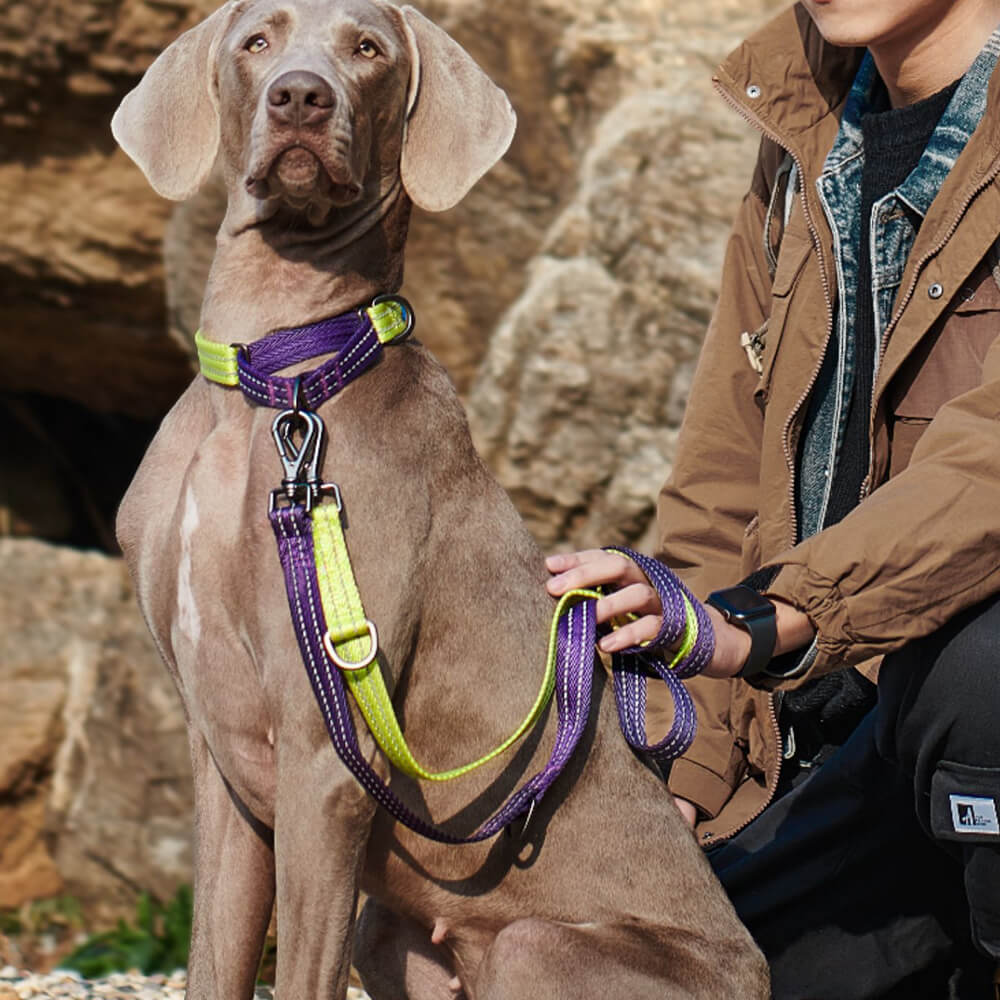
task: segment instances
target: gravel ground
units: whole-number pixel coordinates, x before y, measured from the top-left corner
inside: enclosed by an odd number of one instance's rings
[[[186,974],[180,970],[169,976],[160,974],[147,976],[136,973],[118,973],[96,980],[87,980],[72,972],[58,970],[44,975],[23,972],[10,966],[0,969],[0,1000],[42,1000],[46,998],[73,998],[77,1000],[169,1000],[185,1000]],[[256,990],[256,1000],[274,1000],[273,988],[261,986]],[[347,1000],[369,1000],[361,989],[350,987],[347,994]]]

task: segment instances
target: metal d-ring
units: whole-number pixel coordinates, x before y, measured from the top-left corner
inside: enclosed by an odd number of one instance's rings
[[[384,294],[375,297],[371,302],[372,307],[387,302],[392,302],[401,307],[406,321],[406,327],[403,332],[391,338],[393,343],[399,343],[411,335],[415,325],[415,315],[412,307],[407,299],[397,294]]]
[[[338,668],[348,671],[355,671],[360,670],[368,666],[374,661],[378,651],[378,636],[376,626],[370,619],[366,618],[365,622],[370,640],[370,650],[360,661],[349,661],[342,658],[336,651],[329,629],[324,633],[323,640],[324,648],[330,658]],[[353,638],[362,638],[363,634]]]

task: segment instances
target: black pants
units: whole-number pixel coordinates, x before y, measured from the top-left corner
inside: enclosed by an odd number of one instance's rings
[[[880,674],[878,703],[846,743],[809,778],[770,805],[763,814],[731,840],[709,851],[709,859],[740,915],[769,959],[775,1000],[860,1000],[870,998],[992,997],[992,973],[1000,952],[1000,619],[1000,599],[969,610],[932,635],[887,658]]]

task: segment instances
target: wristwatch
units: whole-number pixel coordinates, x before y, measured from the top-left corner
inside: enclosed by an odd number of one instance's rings
[[[711,593],[705,602],[718,610],[730,624],[736,625],[750,634],[751,648],[746,661],[735,676],[751,679],[766,668],[773,656],[777,635],[774,604],[751,588],[742,584]]]

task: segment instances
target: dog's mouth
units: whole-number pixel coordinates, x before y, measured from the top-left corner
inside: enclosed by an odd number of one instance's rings
[[[252,195],[263,200],[283,202],[294,210],[307,212],[310,216],[320,214],[324,217],[331,207],[344,207],[357,201],[363,193],[361,184],[351,176],[349,168],[342,164],[328,165],[313,151],[301,145],[294,145],[278,152],[264,171],[255,171],[256,176],[249,176],[245,185]]]
[[[322,184],[323,169],[319,159],[314,153],[302,147],[293,147],[279,154],[268,173],[289,197],[309,198]]]

